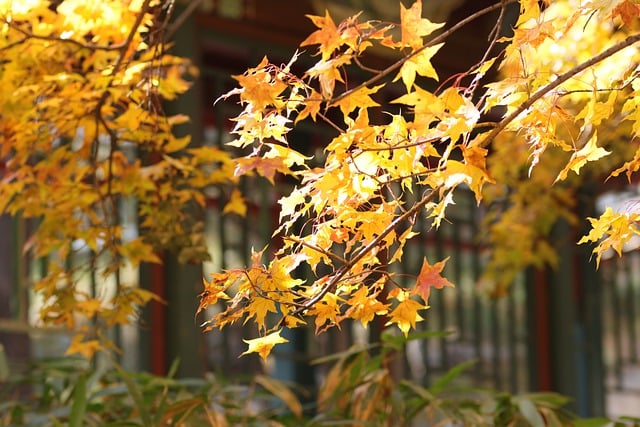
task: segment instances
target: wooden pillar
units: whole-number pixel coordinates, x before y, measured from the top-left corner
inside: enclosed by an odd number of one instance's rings
[[[11,365],[15,363],[24,364],[30,359],[30,341],[26,329],[26,290],[22,284],[26,273],[22,249],[24,225],[21,219],[4,215],[0,219],[0,234],[6,238],[0,239],[0,287],[0,321],[7,325],[12,325],[16,327],[0,328],[0,343],[4,347],[4,351]]]

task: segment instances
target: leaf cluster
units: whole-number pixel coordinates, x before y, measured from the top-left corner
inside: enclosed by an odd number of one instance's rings
[[[160,262],[161,250],[174,249],[182,261],[200,261],[207,256],[202,230],[192,210],[205,205],[205,187],[233,180],[229,155],[212,147],[192,148],[189,136],[178,137],[176,129],[190,120],[184,115],[166,116],[162,105],[186,91],[198,72],[188,60],[170,54],[165,34],[174,5],[154,0],[90,2],[71,0],[53,2],[42,0],[24,2],[0,1],[0,82],[4,91],[0,101],[0,160],[3,169],[0,190],[0,211],[28,220],[32,231],[24,251],[45,265],[44,274],[34,287],[45,303],[40,315],[42,323],[59,324],[76,330],[91,342],[99,339],[86,323],[91,320],[106,326],[132,322],[137,307],[153,297],[127,283],[121,271],[144,262]],[[135,204],[137,223],[133,231],[124,227],[124,204]],[[94,275],[96,291],[78,286],[79,278]],[[90,355],[96,346],[72,346],[74,350]],[[115,281],[116,293],[108,292],[99,285]]]
[[[286,64],[274,65],[265,57],[258,65],[235,77],[239,86],[220,98],[237,97],[242,110],[234,119],[232,146],[242,151],[237,159],[236,174],[261,176],[273,183],[277,174],[289,175],[297,185],[280,200],[280,224],[273,234],[284,241],[267,257],[256,251],[251,266],[217,273],[205,285],[199,311],[223,302],[223,308],[204,324],[209,329],[251,319],[256,323],[260,337],[249,342],[249,350],[266,358],[273,346],[282,341],[281,327],[296,327],[314,319],[317,333],[351,318],[366,325],[379,315],[407,335],[429,306],[429,289],[451,285],[440,274],[446,260],[425,260],[422,271],[411,277],[394,274],[409,240],[424,231],[415,227],[418,216],[426,216],[437,230],[460,188],[472,191],[478,204],[485,203],[489,212],[485,239],[496,249],[488,264],[488,279],[496,282],[499,294],[522,267],[554,264],[555,250],[545,239],[558,219],[576,220],[572,208],[581,179],[626,173],[630,177],[637,169],[637,90],[638,34],[636,24],[640,9],[634,2],[520,1],[517,22],[506,22],[511,1],[498,2],[448,27],[423,17],[421,0],[408,7],[400,4],[400,22],[359,21],[359,14],[336,24],[327,11],[324,16],[308,16],[318,29],[300,44],[317,47],[311,66],[298,68],[299,52]],[[442,82],[430,59],[447,46],[447,38],[464,25],[492,12],[497,18],[482,59],[462,75]],[[314,159],[308,158],[288,142],[288,133],[303,121],[312,121],[336,132]],[[612,239],[595,247],[598,259],[609,246],[616,249],[636,231],[629,222],[596,223],[598,231],[585,240]],[[374,47],[376,52],[386,49],[396,59],[382,70],[366,66]],[[501,29],[513,24],[513,33],[505,37]],[[486,84],[487,72],[499,72]],[[624,134],[623,142],[611,137]]]

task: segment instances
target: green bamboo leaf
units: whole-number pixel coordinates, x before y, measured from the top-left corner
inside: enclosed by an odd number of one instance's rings
[[[297,418],[302,418],[302,406],[299,400],[289,388],[282,382],[272,378],[263,375],[259,375],[255,377],[255,382],[263,387],[271,393],[282,400]]]
[[[83,373],[78,379],[73,392],[73,400],[69,422],[69,427],[82,427],[87,405],[87,375]]]
[[[574,427],[605,427],[611,425],[611,420],[604,418],[589,418],[587,419],[582,419],[574,421],[573,424]]]
[[[475,360],[471,360],[457,365],[452,368],[443,375],[436,380],[429,390],[434,395],[439,393],[464,371],[478,362]]]
[[[133,379],[131,375],[124,370],[117,362],[113,361],[114,366],[125,383],[140,415],[143,425],[149,427],[153,427],[154,425],[152,418],[145,404],[143,396],[139,387]]]
[[[528,399],[518,398],[514,400],[516,400],[519,409],[522,415],[532,427],[545,427],[545,422],[543,418],[538,410],[532,401]]]

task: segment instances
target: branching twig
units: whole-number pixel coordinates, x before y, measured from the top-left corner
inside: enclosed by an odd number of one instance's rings
[[[203,0],[191,0],[187,8],[183,10],[176,20],[167,28],[165,35],[165,39],[171,39],[172,37],[177,31],[186,21],[193,12],[202,4]]]
[[[352,267],[374,249],[386,236],[397,228],[399,224],[416,214],[425,206],[433,200],[438,192],[440,191],[441,187],[437,187],[419,201],[409,210],[399,216],[390,224],[377,236],[367,245],[361,249],[345,264],[338,269],[336,273],[326,285],[315,295],[307,300],[302,306],[290,314],[293,316],[299,315],[316,304],[345,277]]]
[[[91,43],[86,43],[70,38],[65,38],[54,36],[41,35],[35,34],[22,28],[14,21],[7,21],[5,18],[4,23],[9,25],[13,29],[19,32],[25,36],[25,38],[4,47],[3,49],[9,48],[16,44],[19,44],[29,39],[32,39],[72,44],[78,47],[96,51],[100,50],[105,51],[110,51],[119,50],[127,45],[127,41],[118,44],[108,45],[99,45]]]
[[[306,247],[321,254],[340,262],[344,264],[347,262],[345,259],[331,252],[318,247],[302,240],[294,237],[286,236],[282,236],[282,240],[288,240]]]
[[[327,101],[329,104],[333,104],[347,97],[364,87],[368,87],[400,68],[405,62],[421,53],[422,51],[443,41],[455,32],[464,26],[478,18],[486,14],[503,7],[507,4],[518,2],[516,0],[505,0],[480,10],[463,19],[442,33],[427,42],[420,48],[406,55],[366,81],[344,92],[332,99]]]

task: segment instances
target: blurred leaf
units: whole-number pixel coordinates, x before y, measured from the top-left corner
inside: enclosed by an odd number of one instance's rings
[[[284,383],[273,378],[262,375],[255,376],[255,382],[260,385],[283,401],[291,411],[298,419],[302,419],[302,405],[298,399]]]
[[[9,370],[8,362],[6,354],[3,346],[0,342],[0,382],[6,381],[9,376],[10,371]]]
[[[443,375],[437,379],[434,383],[428,390],[435,395],[442,391],[446,387],[456,378],[463,372],[470,367],[478,362],[475,360],[471,360],[457,365],[452,368]]]
[[[523,416],[528,422],[532,427],[545,427],[545,422],[543,418],[534,404],[531,400],[524,398],[518,398],[514,400],[516,400],[518,408]]]
[[[520,397],[530,400],[536,405],[552,407],[553,408],[559,408],[564,406],[570,402],[569,398],[560,394],[551,392],[538,392],[534,393],[528,393],[520,395]]]
[[[589,418],[587,419],[582,419],[574,421],[573,426],[576,427],[603,427],[611,425],[611,420],[604,418]]]
[[[83,426],[85,411],[86,413],[87,399],[87,374],[80,376],[77,380],[73,395],[73,400],[69,422],[69,427],[79,427]]]
[[[153,427],[152,419],[145,403],[139,387],[128,372],[123,369],[118,363],[114,361],[113,364],[122,379],[125,383],[139,413],[141,419],[144,426],[149,427]]]
[[[207,405],[207,401],[200,397],[195,397],[182,400],[169,405],[166,409],[163,408],[159,413],[160,417],[157,417],[159,422],[155,425],[182,425],[188,418],[193,410],[199,407],[203,407]]]

